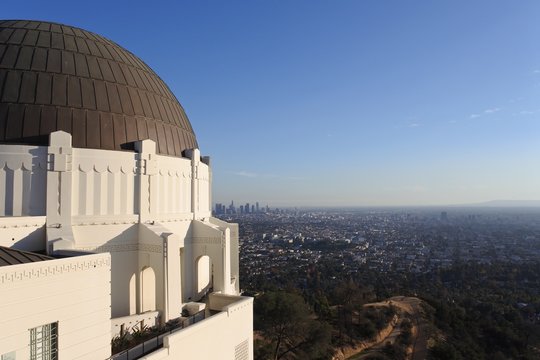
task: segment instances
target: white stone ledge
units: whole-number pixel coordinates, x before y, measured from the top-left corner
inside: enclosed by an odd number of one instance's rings
[[[40,227],[45,225],[46,221],[46,216],[21,216],[19,217],[0,217],[0,228],[8,228],[29,227]]]
[[[74,226],[95,225],[101,225],[124,224],[135,224],[139,222],[139,215],[135,214],[130,214],[126,215],[80,215],[72,217],[72,223]]]

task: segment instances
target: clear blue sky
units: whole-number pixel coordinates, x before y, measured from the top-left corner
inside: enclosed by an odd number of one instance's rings
[[[339,205],[430,205],[478,202],[497,199],[540,199],[540,1],[460,1],[383,1],[254,0],[236,1],[40,1],[2,2],[1,17],[55,21],[84,28],[110,38],[142,58],[167,82],[186,110],[197,135],[202,153],[213,158],[214,202],[258,202],[272,206]]]

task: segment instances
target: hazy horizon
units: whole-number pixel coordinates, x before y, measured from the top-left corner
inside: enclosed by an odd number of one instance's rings
[[[459,1],[445,2],[347,1],[334,2],[311,0],[276,2],[219,1],[159,3],[94,1],[90,7],[67,1],[46,2],[34,1],[4,3],[2,18],[50,20],[79,27],[104,35],[141,57],[162,77],[185,108],[195,131],[202,154],[212,157],[213,202],[229,203],[231,199],[280,206],[433,206],[477,203],[500,199],[540,199],[540,103],[540,48],[537,41],[540,36],[540,1]]]
[[[501,209],[536,209],[540,210],[540,200],[492,200],[492,201],[464,204],[448,204],[414,205],[307,205],[303,206],[297,205],[272,205],[258,202],[261,209],[267,205],[272,209],[278,208],[291,209],[297,208],[300,209],[368,209],[387,208],[391,209],[412,208],[426,209],[430,208],[439,209],[463,209],[478,208]],[[214,202],[213,205],[219,203],[228,207],[233,200],[235,206],[238,207],[247,203],[254,206],[257,201],[252,201],[248,200],[244,201],[238,201],[234,199],[225,202]]]

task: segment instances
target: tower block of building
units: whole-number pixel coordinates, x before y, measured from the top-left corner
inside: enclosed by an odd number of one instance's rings
[[[111,339],[146,327],[167,325],[176,331],[160,336],[154,348],[145,350],[145,359],[252,359],[252,299],[240,296],[238,244],[238,226],[211,217],[212,174],[209,157],[201,156],[193,129],[182,107],[168,87],[142,60],[110,40],[85,30],[54,23],[30,21],[0,21],[0,314],[0,357],[8,359],[108,359],[111,355]],[[129,348],[117,356],[128,356]]]

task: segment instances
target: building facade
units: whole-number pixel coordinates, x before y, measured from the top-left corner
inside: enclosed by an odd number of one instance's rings
[[[139,343],[113,356],[119,358],[175,359],[184,358],[252,359],[252,299],[239,296],[238,226],[211,217],[211,167],[209,157],[201,157],[193,130],[183,109],[165,83],[137,57],[111,41],[91,32],[59,24],[31,21],[0,21],[0,250],[0,323],[0,359],[108,359],[111,355],[111,341],[152,326],[169,329],[142,350]]]

